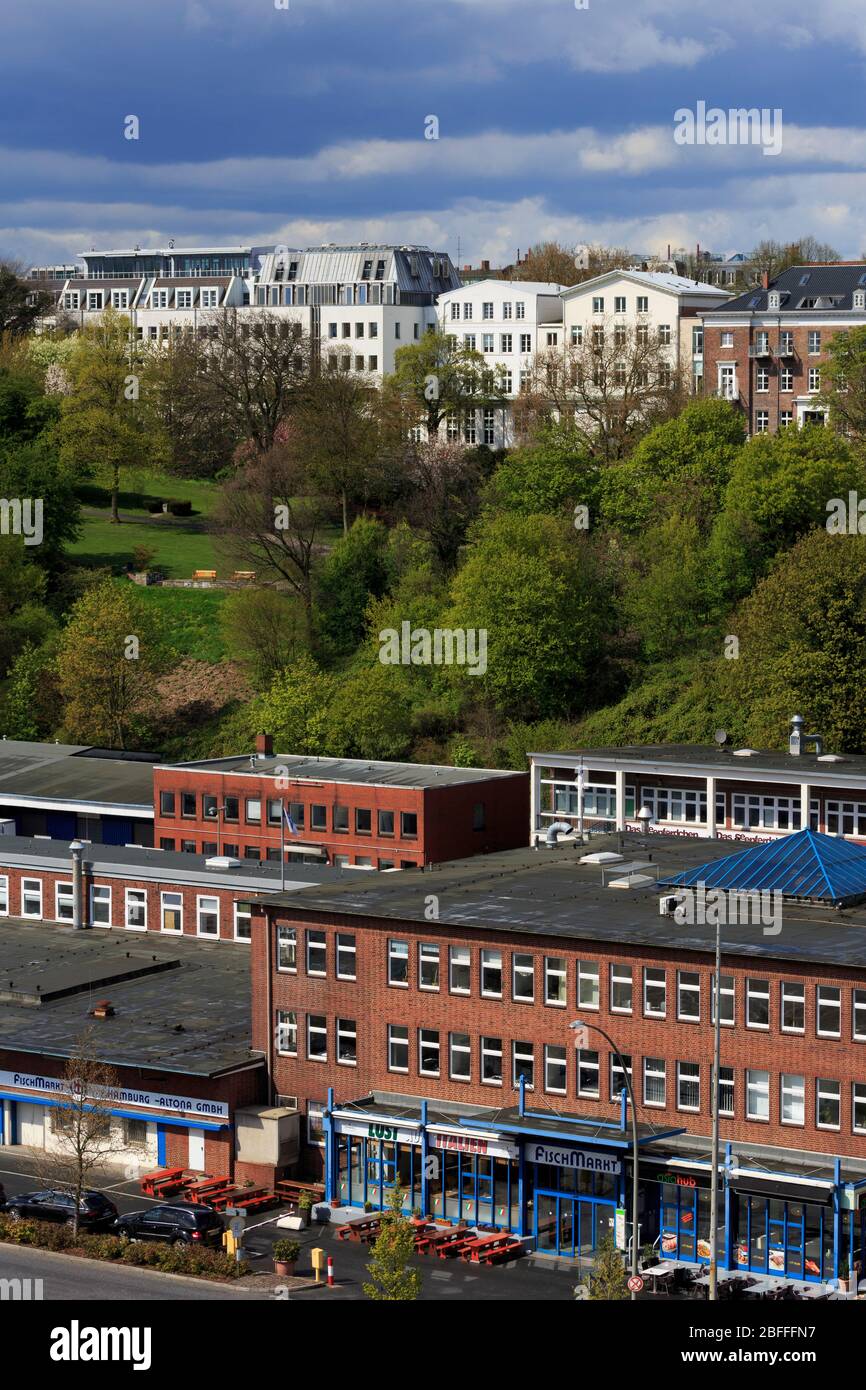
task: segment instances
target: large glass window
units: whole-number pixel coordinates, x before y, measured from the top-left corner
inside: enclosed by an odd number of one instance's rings
[[[632,1013],[633,980],[632,982],[632,968],[619,964],[610,964],[610,1007],[612,1012],[627,1013]]]
[[[666,1102],[666,1064],[664,1059],[644,1057],[644,1104],[648,1106],[663,1107]]]
[[[197,932],[198,936],[219,937],[219,898],[211,896],[197,896]]]
[[[600,1063],[598,1051],[589,1049],[580,1049],[577,1053],[578,1095],[582,1097],[596,1099],[600,1098]]]
[[[278,924],[277,931],[277,971],[290,972],[297,972],[297,930],[293,927]]]
[[[308,975],[322,977],[326,975],[327,954],[326,933],[320,930],[306,930],[306,971]]]
[[[338,1018],[336,1022],[336,1033],[337,1063],[345,1065],[357,1065],[357,1029],[356,1020]]]
[[[841,1121],[840,1082],[824,1078],[818,1078],[816,1085],[816,1123],[818,1128],[827,1129],[839,1129]]]
[[[512,989],[513,999],[517,1002],[534,1003],[534,957],[529,954],[515,953],[512,958]]]
[[[139,930],[147,930],[147,894],[145,889],[127,889],[125,891],[125,928]]]
[[[388,1071],[409,1072],[409,1032],[408,1027],[400,1025],[388,1025]]]
[[[406,940],[390,939],[388,945],[388,983],[393,986],[408,987],[409,977],[409,944]]]
[[[644,1014],[649,1017],[664,1018],[666,1013],[666,973],[664,969],[651,968],[645,967],[643,973],[644,996],[643,1005]]]
[[[483,996],[490,998],[502,998],[502,953],[497,950],[481,950],[481,992]]]
[[[802,983],[787,981],[781,981],[781,1028],[783,1032],[803,1033],[805,1029],[805,987]]]
[[[746,1023],[748,1028],[761,1029],[765,1030],[769,1028],[770,991],[769,986],[769,981],[765,979],[747,978],[746,985]]]
[[[327,1061],[327,1020],[325,1016],[315,1015],[308,1015],[307,1022],[307,1060]]]
[[[421,942],[419,946],[419,989],[437,992],[440,988],[440,949],[437,944]]]
[[[460,994],[470,994],[470,947],[449,947],[449,988],[451,993]]]
[[[689,1062],[677,1062],[677,1105],[680,1110],[699,1112],[700,1108],[700,1064]]]
[[[183,928],[183,902],[181,893],[167,892],[161,892],[161,931],[172,933],[181,933]]]
[[[819,1036],[836,1038],[841,1036],[841,992],[838,987],[822,986],[816,986],[816,1020],[817,1032]]]
[[[620,1100],[622,1090],[626,1087],[626,1071],[630,1082],[632,1077],[632,1060],[630,1055],[622,1053],[622,1061],[625,1065],[625,1072],[619,1058],[611,1052],[610,1057],[610,1099],[615,1102]]]
[[[761,1070],[746,1070],[746,1118],[756,1120],[769,1120],[769,1073]]]
[[[419,1071],[421,1075],[438,1077],[440,1070],[440,1039],[438,1031],[426,1028],[421,1028],[418,1035],[419,1053]]]
[[[805,1078],[801,1075],[783,1073],[780,1078],[780,1116],[782,1124],[801,1125],[805,1124]]]
[[[720,978],[721,1026],[735,1026],[735,982],[733,976],[722,974]],[[715,1023],[715,975],[711,983],[711,997],[713,1002],[712,1015],[712,1022]]]
[[[449,1036],[449,1074],[452,1080],[468,1081],[471,1079],[471,1043],[469,1034],[457,1032],[452,1032]]]
[[[493,1037],[481,1037],[481,1083],[502,1085],[502,1039]]]
[[[512,1084],[515,1089],[519,1088],[521,1073],[525,1080],[525,1086],[529,1089],[534,1089],[534,1047],[532,1043],[527,1041],[513,1041],[512,1046]]]
[[[338,979],[347,980],[356,980],[356,938],[354,934],[338,933],[336,937],[336,974]]]
[[[297,1016],[294,1011],[277,1010],[277,1027],[276,1032],[277,1050],[280,1055],[297,1055],[298,1048]]]
[[[599,962],[579,960],[577,964],[577,1003],[580,1008],[597,1010],[600,1006],[600,971]]]
[[[567,1074],[566,1047],[557,1045],[545,1045],[544,1053],[545,1083],[544,1087],[545,1091],[555,1094],[566,1094],[567,1088]]]
[[[698,972],[679,970],[677,974],[677,1018],[682,1021],[700,1021],[700,976]]]
[[[545,994],[545,1002],[550,1005],[565,1007],[567,1000],[566,973],[566,962],[564,958],[556,957],[545,957],[544,962]]]
[[[21,878],[21,913],[22,917],[42,918],[42,880],[33,878]]]
[[[57,921],[72,921],[74,905],[73,886],[71,882],[56,881],[55,886],[55,916]]]

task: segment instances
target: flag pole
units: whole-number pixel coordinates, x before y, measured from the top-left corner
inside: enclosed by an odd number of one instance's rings
[[[284,842],[285,820],[285,804],[281,802],[280,827],[280,857],[281,879],[281,892],[285,892],[285,861]]]

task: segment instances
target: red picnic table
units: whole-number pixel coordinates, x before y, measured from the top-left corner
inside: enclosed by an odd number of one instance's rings
[[[509,1233],[494,1233],[496,1234],[478,1236],[470,1242],[466,1243],[460,1253],[463,1260],[480,1263],[493,1263],[523,1251],[522,1243]]]
[[[466,1245],[475,1240],[472,1232],[465,1228],[457,1228],[445,1234],[441,1239],[436,1240],[430,1253],[434,1253],[441,1259],[450,1258],[461,1254]]]
[[[211,1177],[192,1182],[185,1188],[185,1195],[193,1202],[204,1202],[211,1203],[211,1198],[231,1186],[231,1181],[227,1176],[217,1178]]]
[[[345,1223],[338,1228],[338,1235],[339,1239],[365,1242],[375,1238],[379,1233],[381,1225],[381,1217],[377,1216],[359,1221]]]
[[[185,1171],[183,1167],[158,1169],[143,1175],[140,1179],[140,1189],[146,1195],[155,1195],[166,1187],[175,1184],[181,1184]]]

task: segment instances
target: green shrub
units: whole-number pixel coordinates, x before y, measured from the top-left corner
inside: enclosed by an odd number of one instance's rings
[[[131,1266],[155,1269],[164,1272],[224,1279],[234,1279],[248,1272],[250,1266],[244,1262],[238,1263],[221,1251],[202,1247],[138,1242],[134,1243],[112,1234],[96,1234],[81,1232],[77,1235],[68,1227],[51,1223],[25,1221],[13,1223],[8,1216],[0,1214],[0,1241],[58,1252],[73,1252],[90,1258],[118,1262]]]
[[[185,500],[171,500],[168,504],[169,513],[174,516],[190,516],[192,513],[192,502]]]

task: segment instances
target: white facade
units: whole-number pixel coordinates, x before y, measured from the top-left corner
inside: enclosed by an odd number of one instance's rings
[[[731,296],[723,289],[664,272],[616,270],[562,291],[565,346],[577,346],[591,342],[594,328],[613,332],[620,326],[632,333],[647,331],[650,340],[666,350],[673,375],[686,368],[694,390],[698,388],[703,372],[701,313],[726,302]]]
[[[533,357],[537,352],[560,349],[563,341],[561,285],[553,283],[510,281],[486,279],[440,295],[438,307],[439,327],[463,345],[480,352],[500,383],[503,396],[511,401],[518,395],[523,384],[530,380]],[[512,443],[510,411],[479,410],[465,422],[462,431],[465,441],[500,448]]]

